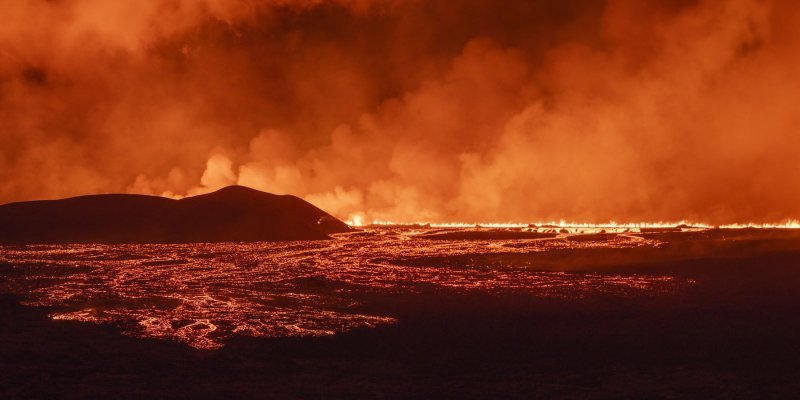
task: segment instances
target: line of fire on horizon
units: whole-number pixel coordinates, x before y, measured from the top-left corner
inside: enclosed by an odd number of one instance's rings
[[[509,229],[532,228],[586,229],[666,229],[670,228],[703,229],[743,229],[747,228],[770,229],[800,229],[800,220],[789,220],[778,223],[737,223],[717,225],[682,220],[677,222],[632,222],[620,223],[613,221],[601,223],[568,222],[564,220],[557,221],[526,223],[512,222],[492,222],[488,223],[478,222],[471,223],[463,222],[403,222],[376,220],[366,223],[361,216],[355,215],[345,222],[352,227],[382,226],[422,226],[434,228],[504,228]]]

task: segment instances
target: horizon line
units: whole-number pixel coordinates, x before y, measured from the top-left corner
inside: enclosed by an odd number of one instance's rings
[[[380,226],[428,226],[432,228],[466,228],[473,227],[496,228],[593,228],[628,229],[643,228],[678,228],[682,227],[704,229],[737,229],[750,228],[773,229],[800,229],[800,220],[789,219],[776,223],[757,223],[753,222],[718,224],[713,224],[683,220],[671,222],[660,221],[654,222],[628,222],[620,223],[613,221],[599,223],[555,221],[519,222],[434,222],[426,221],[404,222],[384,220],[376,220],[366,223],[359,218],[351,218],[344,222],[350,226],[357,227]]]

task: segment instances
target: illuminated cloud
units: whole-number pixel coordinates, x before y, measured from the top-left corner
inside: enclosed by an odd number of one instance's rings
[[[273,192],[297,194],[343,218],[450,221],[531,221],[538,220],[623,221],[694,220],[712,223],[779,221],[800,216],[800,140],[796,139],[800,85],[795,76],[800,64],[800,5],[784,0],[677,1],[646,3],[634,0],[561,2],[555,0],[496,2],[486,0],[446,1],[245,1],[22,1],[0,0],[0,202],[115,191],[184,196],[235,183]]]

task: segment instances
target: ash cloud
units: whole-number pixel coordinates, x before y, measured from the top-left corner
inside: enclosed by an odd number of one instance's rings
[[[176,196],[192,195],[236,183],[272,192],[297,194],[340,217],[405,221],[529,221],[562,219],[586,222],[688,220],[711,223],[776,222],[800,216],[800,143],[797,139],[800,53],[800,6],[784,0],[674,1],[647,3],[632,0],[586,1],[529,1],[359,0],[257,1],[235,0],[117,2],[95,0],[27,1],[0,0],[0,135],[0,202],[118,191]]]

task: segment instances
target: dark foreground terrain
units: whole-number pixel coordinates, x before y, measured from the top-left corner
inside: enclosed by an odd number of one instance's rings
[[[627,296],[588,292],[575,297],[540,296],[524,291],[469,291],[441,288],[420,291],[368,292],[358,295],[362,312],[394,316],[398,323],[353,330],[328,337],[276,338],[230,337],[219,350],[198,350],[181,343],[120,335],[116,326],[50,320],[48,307],[22,307],[14,295],[3,295],[0,306],[0,398],[188,398],[577,398],[797,398],[800,391],[800,236],[792,232],[654,233],[664,244],[656,248],[567,250],[545,254],[541,264],[530,261],[533,255],[521,253],[472,254],[444,259],[433,257],[399,260],[408,269],[420,264],[449,268],[479,268],[489,265],[524,265],[548,269],[668,275],[692,283],[676,293]]]

